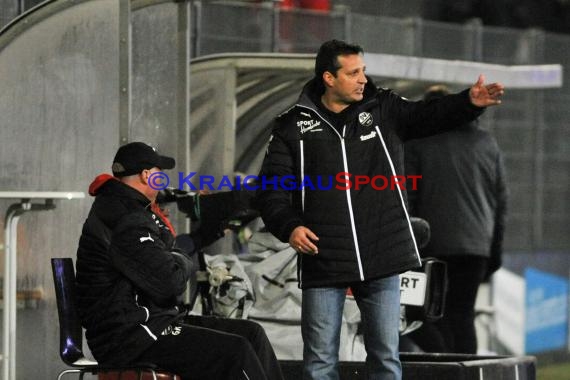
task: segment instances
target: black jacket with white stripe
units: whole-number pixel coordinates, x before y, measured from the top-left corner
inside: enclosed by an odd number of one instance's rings
[[[84,224],[77,254],[77,295],[79,316],[85,329],[88,345],[96,360],[103,364],[127,364],[133,361],[152,344],[166,327],[181,316],[180,295],[185,291],[191,264],[191,260],[184,255],[172,252],[174,237],[167,224],[153,209],[149,200],[142,193],[104,174],[98,184],[89,189],[97,195],[88,217]]]
[[[261,181],[257,196],[258,205],[267,228],[282,241],[286,242],[294,228],[305,225],[319,237],[317,255],[299,255],[300,287],[305,288],[341,284],[378,278],[402,272],[420,265],[419,257],[409,221],[405,187],[414,185],[409,178],[404,184],[404,169],[403,141],[429,136],[477,118],[484,110],[472,105],[469,99],[468,90],[429,102],[411,102],[388,90],[377,90],[368,77],[363,99],[344,110],[342,117],[334,116],[321,105],[317,82],[313,79],[306,84],[297,104],[277,118],[260,174]],[[295,178],[294,182],[284,187],[287,178]]]

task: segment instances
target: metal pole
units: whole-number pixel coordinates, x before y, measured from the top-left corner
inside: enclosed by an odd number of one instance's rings
[[[3,380],[15,380],[16,343],[16,305],[17,267],[17,226],[20,215],[23,213],[24,203],[11,205],[8,209],[5,220],[5,245],[3,299]]]
[[[193,19],[192,17],[193,23],[189,21],[189,25],[193,25],[192,31],[194,31],[191,46],[191,57],[197,57],[201,55],[201,48],[202,26],[202,21],[203,7],[201,1],[193,1],[192,4]]]
[[[3,298],[3,359],[2,380],[16,380],[16,348],[17,304],[17,234],[18,222],[21,215],[28,211],[49,210],[56,207],[51,200],[46,200],[46,205],[30,203],[29,199],[22,199],[21,203],[11,205],[6,212],[5,225],[5,244]]]
[[[132,42],[131,25],[131,0],[120,0],[119,5],[119,24],[118,28],[119,32],[119,145],[123,145],[129,142],[129,131],[131,119],[131,73],[132,69],[131,64],[131,46]]]
[[[479,61],[483,61],[483,25],[481,19],[477,18],[473,18],[465,24],[467,29],[468,30],[472,31],[466,35],[466,48],[464,54],[464,58],[467,60]]]
[[[22,14],[25,10],[25,0],[17,0],[17,15],[18,15]]]
[[[271,52],[279,52],[280,48],[280,0],[273,0],[272,26],[272,37],[271,42],[272,40]]]
[[[534,92],[527,97],[528,101],[527,105],[535,124],[534,147],[534,187],[535,187],[532,216],[532,246],[533,252],[536,252],[544,247],[544,199],[545,189],[544,182],[545,178],[544,173],[544,163],[545,159],[544,144],[545,140],[544,136],[546,127],[544,117],[544,90]],[[545,36],[544,32],[533,28],[529,33],[529,41],[532,48],[528,58],[528,65],[542,61]]]
[[[54,198],[64,198],[68,199],[79,198],[83,198],[83,193],[32,192],[0,192],[0,198],[7,199],[19,199],[21,202],[10,205],[6,212],[4,227],[5,236],[4,247],[4,268],[3,291],[3,309],[2,364],[2,380],[14,380],[17,378],[16,373],[16,345],[17,341],[16,337],[17,313],[17,241],[18,223],[20,216],[26,212],[33,211],[39,211],[55,209]],[[42,199],[46,202],[42,204],[29,202],[33,199]]]
[[[190,170],[190,105],[190,70],[191,48],[191,6],[190,2],[186,1],[179,4],[178,8],[177,55],[177,68],[178,78],[177,99],[180,105],[177,109],[178,141],[178,157],[183,157],[183,164],[178,166],[188,173]],[[179,212],[178,225],[185,225],[185,231],[190,231],[189,218]]]
[[[344,37],[345,41],[352,41],[352,14],[350,10],[350,7],[346,6],[342,8],[344,16],[344,32],[345,36]]]
[[[423,32],[423,20],[418,17],[413,17],[410,23],[412,30],[412,46],[413,46],[411,54],[418,57],[421,57],[423,53],[423,44],[422,40]]]

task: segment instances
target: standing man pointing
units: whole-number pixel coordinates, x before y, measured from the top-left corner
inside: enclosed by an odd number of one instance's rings
[[[401,379],[401,365],[398,352],[398,335],[400,306],[398,273],[421,265],[407,212],[406,192],[399,187],[379,191],[368,185],[357,188],[322,190],[305,188],[294,192],[276,187],[258,189],[258,200],[264,222],[270,231],[282,241],[287,241],[298,251],[299,284],[303,291],[302,325],[304,369],[302,379],[338,380],[338,355],[342,314],[346,291],[350,287],[361,312],[367,356],[366,363],[369,379]],[[410,139],[429,136],[477,118],[487,106],[499,104],[505,88],[500,84],[485,85],[483,76],[468,90],[431,102],[412,102],[402,98],[390,90],[378,90],[366,75],[362,47],[333,39],[320,46],[315,65],[315,77],[305,85],[297,103],[277,118],[262,167],[260,176],[283,178],[293,175],[300,184],[305,178],[316,184],[319,176],[335,176],[340,172],[371,177],[404,175],[403,142]],[[308,123],[319,128],[302,128]]]

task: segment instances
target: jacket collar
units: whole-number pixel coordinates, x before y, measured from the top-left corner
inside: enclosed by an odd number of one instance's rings
[[[147,207],[151,205],[151,201],[143,194],[137,190],[123,183],[118,180],[107,180],[99,187],[97,191],[97,195],[108,195],[112,194],[121,198],[126,198],[134,201],[144,207]]]
[[[319,116],[323,120],[339,133],[345,133],[339,131],[343,126],[339,124],[333,113],[325,108],[320,101],[324,89],[321,82],[314,78],[305,84],[297,103],[293,108],[298,107],[308,108],[314,110]],[[362,100],[351,105],[341,112],[344,116],[341,117],[342,120],[353,120],[360,112],[368,111],[373,107],[378,104],[378,99],[377,95],[378,91],[371,78],[367,77],[368,80],[365,86],[364,92],[364,96]],[[347,132],[349,135],[355,131],[350,126]]]
[[[324,89],[321,81],[314,77],[305,84],[296,105],[317,110],[321,108],[316,104],[321,104],[318,100],[323,95]],[[367,82],[364,91],[364,96],[362,100],[349,106],[353,110],[364,108],[369,108],[372,104],[377,103],[377,89],[371,78],[367,76]]]

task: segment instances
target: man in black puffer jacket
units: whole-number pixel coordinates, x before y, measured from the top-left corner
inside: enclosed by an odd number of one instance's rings
[[[332,39],[322,45],[316,58],[315,77],[305,85],[297,104],[277,118],[260,174],[258,202],[263,220],[270,231],[283,241],[288,241],[299,253],[300,286],[303,290],[302,311],[302,332],[304,344],[304,379],[338,379],[337,367],[342,309],[347,288],[351,288],[361,311],[367,352],[368,379],[401,379],[401,366],[398,355],[399,291],[398,273],[421,265],[406,208],[406,186],[413,186],[413,178],[404,178],[403,142],[408,139],[429,136],[478,117],[486,106],[498,104],[504,88],[499,84],[484,85],[483,76],[469,90],[431,102],[411,102],[388,90],[377,90],[365,73],[362,48]]]
[[[186,379],[254,379],[263,380],[283,378],[273,350],[262,328],[252,321],[198,316],[188,316],[180,298],[185,290],[191,268],[190,252],[177,252],[172,226],[161,213],[155,201],[158,191],[149,186],[149,178],[162,169],[172,169],[175,164],[174,159],[160,155],[151,147],[143,143],[135,142],[120,147],[113,162],[113,177],[109,175],[99,176],[90,187],[90,194],[97,196],[82,230],[77,256],[78,307],[88,344],[96,360],[103,364],[114,365],[127,365],[134,362],[151,362]]]
[[[410,214],[424,219],[430,224],[431,238],[426,247],[420,251],[422,256],[439,258],[447,263],[448,287],[443,317],[435,322],[428,322],[410,335],[425,352],[445,352],[475,354],[477,350],[477,341],[475,327],[475,305],[477,293],[481,283],[500,267],[507,205],[507,190],[503,158],[497,142],[489,132],[481,129],[475,121],[452,130],[429,138],[408,141],[405,145],[406,174],[423,175],[416,190],[408,191]],[[424,99],[439,98],[450,92],[445,86],[433,86],[426,92]]]

